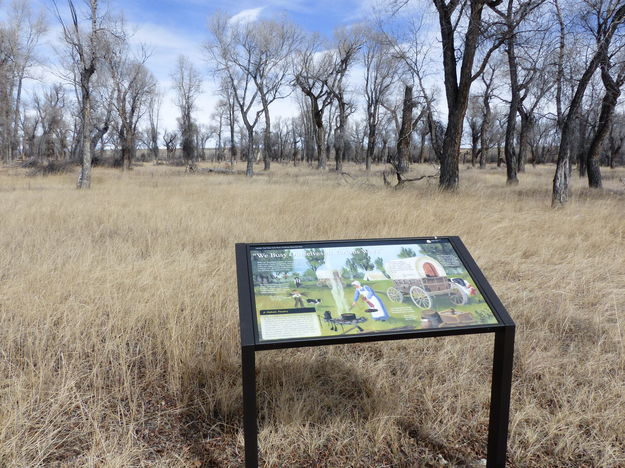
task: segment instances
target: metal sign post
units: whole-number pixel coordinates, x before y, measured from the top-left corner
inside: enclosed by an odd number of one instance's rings
[[[487,455],[487,468],[505,467],[508,433],[515,325],[459,237],[444,237],[257,244],[236,244],[236,253],[241,342],[243,403],[243,420],[246,468],[258,468],[258,459],[255,352],[264,350],[351,343],[489,333],[495,334],[494,345]],[[359,280],[346,279],[330,268],[315,270],[319,281],[301,281],[304,261],[311,257],[331,263],[344,260],[349,255],[367,265],[366,256],[373,252],[385,261],[383,274],[369,271]],[[353,312],[336,314],[340,304],[331,305],[316,296],[323,296],[330,283],[341,290],[343,297],[351,297],[351,291],[342,291],[346,282],[354,291],[353,308],[357,303],[378,323],[388,324],[388,330],[379,330],[380,326],[368,329],[369,318]],[[410,308],[423,318],[413,326],[392,327],[391,323],[403,323],[392,312],[401,308],[402,312]],[[263,298],[279,289],[285,307],[268,310]],[[304,301],[303,287],[314,292],[315,296]],[[335,311],[316,311],[320,304]]]

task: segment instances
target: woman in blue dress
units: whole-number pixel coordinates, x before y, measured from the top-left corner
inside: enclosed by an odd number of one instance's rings
[[[355,288],[355,292],[353,300],[352,307],[356,304],[359,298],[366,302],[370,309],[376,309],[371,314],[372,319],[381,321],[385,321],[390,317],[382,301],[375,293],[370,286],[366,285],[363,286],[358,280],[351,283]]]

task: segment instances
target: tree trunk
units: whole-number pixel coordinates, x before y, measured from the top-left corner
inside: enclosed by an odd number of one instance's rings
[[[254,132],[253,127],[248,126],[247,131],[248,129],[248,139],[246,151],[246,159],[247,163],[246,168],[246,177],[252,177],[253,175],[254,156],[253,155],[254,148],[253,147]]]
[[[458,78],[458,62],[456,56],[455,34],[456,28],[451,16],[454,8],[442,0],[433,0],[438,12],[443,53],[444,78],[448,112],[448,123],[442,145],[439,189],[455,191],[459,184],[459,154],[463,128],[473,76],[473,69],[476,52],[480,36],[483,9],[485,4],[485,0],[471,0],[469,9],[468,22],[464,37],[462,61]]]
[[[404,93],[404,97],[402,105],[402,119],[397,144],[396,158],[393,165],[397,174],[403,174],[408,172],[409,165],[410,147],[412,131],[412,113],[414,104],[412,95],[413,87],[405,84]]]
[[[533,117],[526,113],[522,113],[521,118],[521,125],[519,137],[518,167],[517,167],[519,172],[525,172],[525,165],[527,161],[527,155],[529,151],[529,140],[531,133],[533,129]]]
[[[335,129],[334,138],[335,158],[336,164],[336,171],[340,173],[343,169],[343,162],[345,155],[345,127],[347,118],[346,113],[346,103],[341,97],[338,105],[339,109],[338,120],[338,124]]]
[[[365,156],[365,165],[366,171],[370,171],[371,167],[371,163],[374,156],[375,147],[376,143],[376,125],[375,118],[371,113],[368,117],[368,135],[367,146]]]
[[[18,131],[19,125],[20,109],[22,89],[24,74],[24,69],[19,74],[18,79],[17,92],[15,104],[14,114],[14,118],[12,134],[11,138],[10,155],[11,160],[15,160],[17,154],[18,146]]]
[[[269,112],[268,107],[265,102],[263,104],[264,108],[265,124],[263,144],[264,146],[263,156],[264,166],[263,170],[266,171],[270,170],[271,160],[273,157],[271,142],[271,124]]]
[[[422,131],[421,133],[420,131],[420,138],[419,151],[417,157],[417,162],[421,165],[424,161],[424,152],[425,146],[426,132]]]
[[[490,145],[489,137],[492,114],[492,111],[490,105],[489,87],[484,93],[483,104],[485,109],[480,130],[480,147],[479,168],[483,170],[486,166],[488,155],[490,149],[489,145]]]
[[[90,0],[91,29],[89,39],[90,47],[90,51],[92,55],[87,63],[84,55],[81,55],[81,62],[82,68],[80,73],[81,95],[81,115],[82,123],[80,148],[82,152],[82,165],[77,184],[77,188],[82,189],[90,189],[91,181],[91,162],[92,164],[90,149],[91,113],[90,79],[96,70],[95,63],[96,44],[97,22],[97,0]]]
[[[569,187],[568,187],[570,168],[570,164],[569,160],[570,154],[568,150],[570,140],[572,125],[572,118],[577,112],[582,102],[587,87],[592,77],[601,63],[608,55],[608,49],[612,38],[616,30],[616,27],[610,27],[608,31],[599,44],[597,50],[587,66],[578,84],[562,128],[561,139],[558,154],[558,159],[556,171],[553,182],[552,205],[553,207],[565,204],[568,200],[569,196]],[[620,24],[625,16],[625,4],[617,9],[612,18],[612,25],[616,25]],[[562,172],[567,170],[567,175]]]
[[[232,167],[236,161],[237,151],[235,143],[235,128],[234,111],[233,109],[229,116],[230,141],[230,163]]]
[[[82,124],[80,149],[82,153],[82,163],[77,184],[77,188],[82,189],[90,189],[91,181],[91,166],[92,162],[91,158],[90,145],[91,109],[91,103],[89,87],[89,78],[82,80],[82,109],[81,116]]]
[[[619,84],[615,83],[609,74],[607,67],[602,67],[601,73],[606,92],[602,101],[601,109],[597,128],[586,155],[587,171],[589,187],[594,188],[602,188],[602,180],[599,161],[600,156],[600,152],[604,139],[608,135],[617,101],[621,93]]]
[[[459,155],[461,132],[458,128],[458,124],[455,120],[458,118],[458,114],[454,116],[450,115],[448,127],[443,142],[443,158],[441,158],[441,164],[439,182],[439,187],[443,190],[454,191],[458,189],[459,185]]]
[[[323,124],[323,114],[319,108],[316,99],[310,96],[311,108],[311,113],[315,143],[318,161],[318,165],[317,168],[325,170],[327,167],[327,159],[324,151],[325,141],[325,134]]]
[[[475,167],[479,154],[480,150],[479,151],[478,145],[480,138],[480,134],[476,127],[477,126],[472,126],[471,131],[471,167]]]
[[[325,134],[323,126],[315,126],[315,136],[316,150],[318,161],[317,168],[325,170],[327,167],[327,160],[324,145],[325,147]]]

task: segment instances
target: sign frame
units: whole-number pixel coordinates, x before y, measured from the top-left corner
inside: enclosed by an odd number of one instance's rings
[[[456,236],[433,236],[429,237],[393,238],[265,243],[239,243],[235,244],[239,306],[243,399],[243,421],[246,468],[258,468],[258,454],[256,402],[256,379],[255,352],[266,350],[392,340],[489,333],[495,333],[493,356],[490,408],[487,453],[487,468],[504,467],[506,460],[515,329],[515,324],[460,238]],[[397,244],[421,243],[431,240],[444,240],[450,243],[497,320],[497,323],[396,331],[379,331],[354,335],[346,335],[294,338],[275,340],[260,340],[257,328],[250,254],[250,249],[267,248],[296,249],[310,247],[352,247]]]

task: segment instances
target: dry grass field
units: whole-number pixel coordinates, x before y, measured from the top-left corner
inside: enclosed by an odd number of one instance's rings
[[[28,178],[16,169],[0,169],[0,467],[242,466],[242,436],[238,313],[234,260],[234,242],[442,235],[460,235],[517,323],[509,447],[509,467],[625,467],[625,194],[624,169],[604,170],[606,193],[591,193],[574,177],[574,199],[565,210],[550,209],[550,183],[554,168],[528,168],[518,187],[506,187],[503,169],[463,170],[459,194],[439,193],[434,182],[419,181],[397,191],[383,187],[379,170],[370,177],[350,166],[352,177],[275,165],[271,172],[246,180],[243,176],[208,173],[185,174],[183,168],[146,165],[124,174],[113,169],[95,169],[91,191],[74,190],[75,174]],[[466,336],[265,352],[258,357],[259,440],[265,467],[366,467],[477,466],[485,456],[493,337]]]

